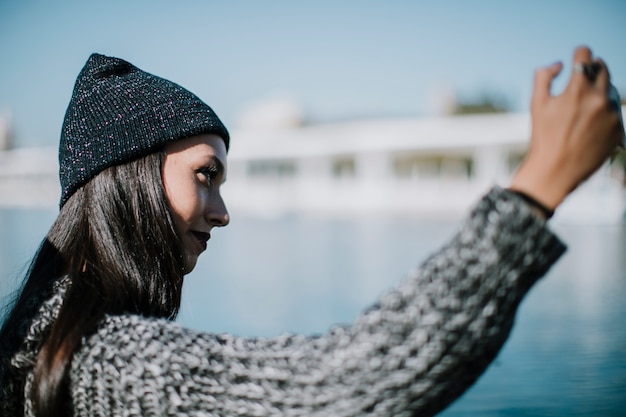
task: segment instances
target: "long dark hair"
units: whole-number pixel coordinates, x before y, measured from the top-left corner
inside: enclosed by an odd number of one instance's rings
[[[107,168],[82,187],[65,203],[35,257],[27,274],[22,293],[0,331],[0,345],[12,340],[12,348],[1,352],[6,383],[8,363],[7,353],[15,353],[24,336],[24,330],[19,331],[19,324],[34,316],[39,306],[33,306],[32,298],[42,301],[50,291],[51,283],[62,276],[68,276],[70,283],[61,308],[38,354],[34,368],[34,378],[30,394],[37,417],[55,416],[71,414],[69,391],[67,377],[72,355],[79,345],[82,337],[94,331],[98,322],[105,314],[122,314],[126,313],[174,319],[180,306],[184,266],[183,249],[175,230],[166,199],[161,176],[164,153],[158,152],[128,163]]]

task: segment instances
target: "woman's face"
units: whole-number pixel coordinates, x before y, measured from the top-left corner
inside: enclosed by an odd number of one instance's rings
[[[163,184],[177,232],[182,242],[185,256],[185,273],[191,272],[195,266],[199,255],[206,249],[212,228],[226,226],[229,222],[229,216],[220,192],[220,187],[226,179],[227,160],[225,144],[221,137],[213,134],[204,134],[173,142],[165,147],[166,154],[162,170]]]

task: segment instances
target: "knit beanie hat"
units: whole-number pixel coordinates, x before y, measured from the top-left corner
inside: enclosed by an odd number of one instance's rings
[[[229,133],[213,110],[195,95],[177,84],[145,72],[122,59],[92,54],[78,76],[62,127],[59,149],[61,195],[60,204],[61,208],[75,191],[106,168],[128,162],[159,150],[171,142],[200,134],[211,133],[219,135],[229,148]]]

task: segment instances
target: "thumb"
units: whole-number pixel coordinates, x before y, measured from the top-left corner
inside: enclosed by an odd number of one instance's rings
[[[558,62],[546,67],[535,70],[534,80],[533,95],[531,105],[533,107],[544,102],[551,97],[551,84],[554,78],[558,76],[563,67],[562,62]]]

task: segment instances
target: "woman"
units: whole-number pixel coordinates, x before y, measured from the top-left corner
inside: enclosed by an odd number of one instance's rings
[[[206,248],[212,228],[228,225],[229,217],[219,191],[227,170],[228,132],[211,109],[190,92],[175,84],[149,74],[120,59],[92,55],[80,73],[64,121],[60,147],[61,211],[34,259],[22,291],[1,331],[1,415],[51,416],[168,415],[240,416],[407,416],[436,414],[463,393],[492,361],[509,334],[517,306],[527,291],[565,251],[564,245],[547,229],[546,220],[566,196],[605,161],[623,135],[617,114],[608,108],[609,73],[601,61],[593,59],[588,48],[580,47],[574,53],[575,70],[563,95],[553,97],[549,87],[562,68],[559,63],[537,71],[531,108],[533,124],[529,154],[508,189],[494,188],[480,200],[455,237],[401,284],[386,294],[350,327],[338,327],[319,337],[286,335],[272,339],[247,339],[190,331],[171,321],[179,309],[183,275],[194,268],[197,258]],[[582,70],[595,63],[599,69],[596,79],[586,77]]]

